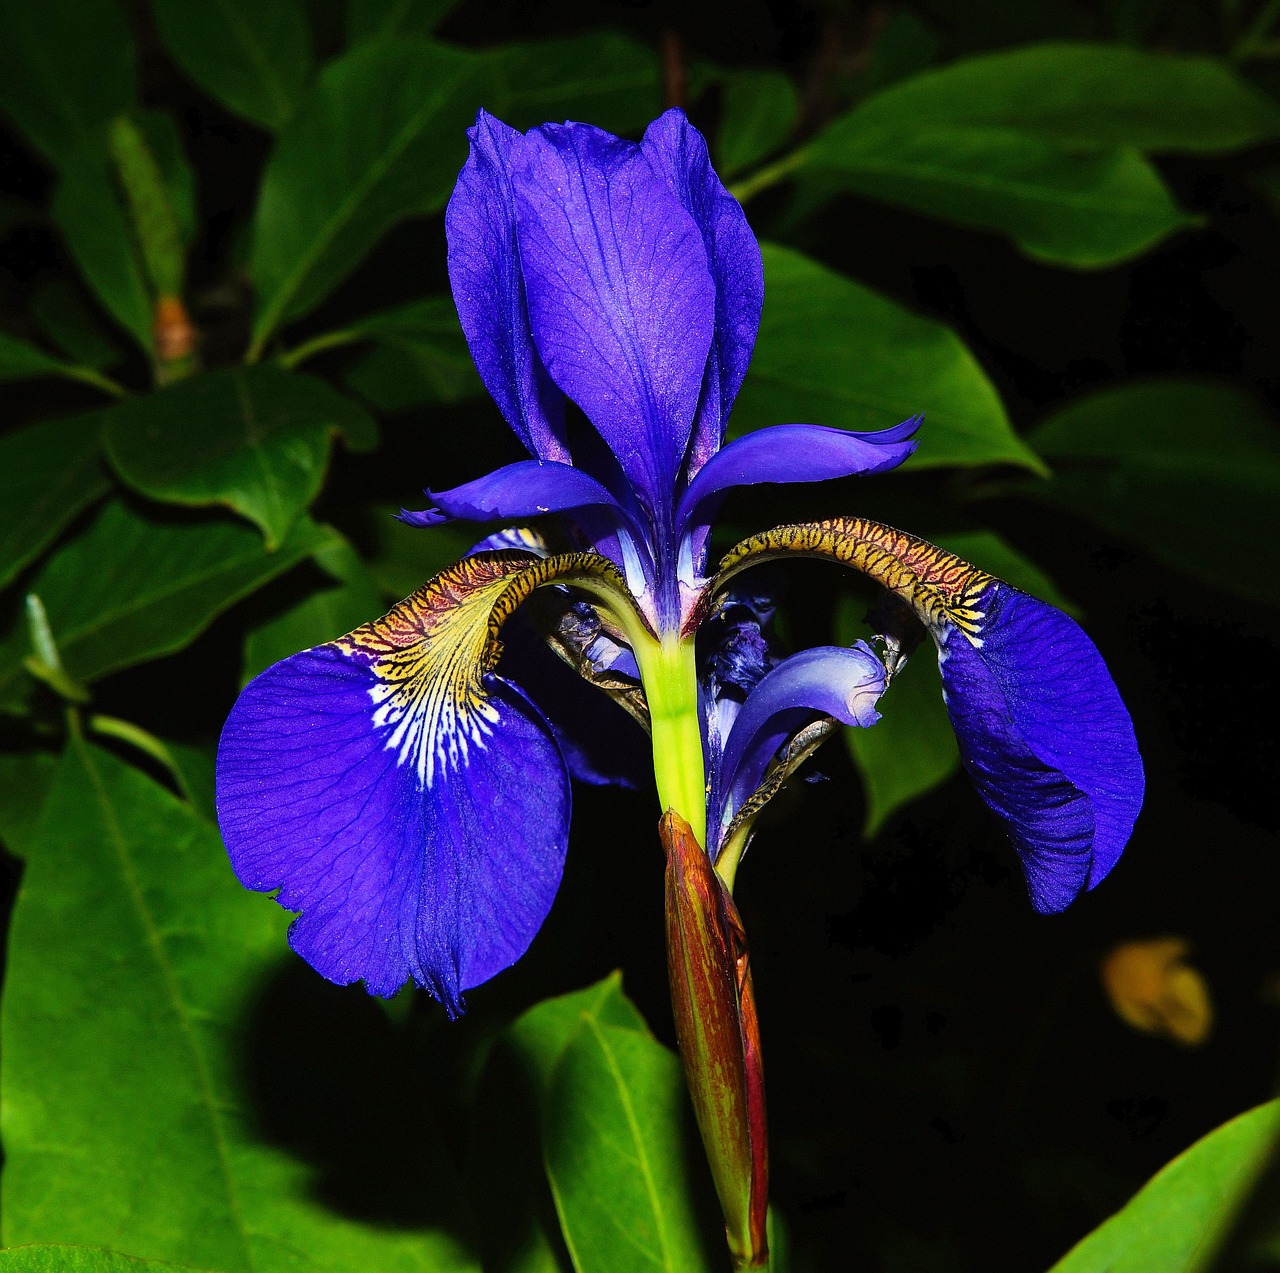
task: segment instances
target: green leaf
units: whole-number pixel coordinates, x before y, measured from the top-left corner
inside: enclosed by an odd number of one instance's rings
[[[1280,1101],[1272,1101],[1239,1116],[1202,1138],[1153,1177],[1120,1212],[1110,1218],[1052,1267],[1051,1273],[1146,1273],[1157,1268],[1163,1273],[1196,1273],[1213,1250],[1280,1139]]]
[[[335,534],[333,541],[316,552],[313,559],[328,578],[327,582],[282,613],[253,630],[246,639],[244,668],[242,678],[245,683],[274,663],[300,651],[333,639],[378,616],[385,608],[382,597],[369,572],[352,546]]]
[[[792,420],[858,430],[887,428],[916,413],[925,412],[918,450],[907,463],[913,467],[1013,463],[1036,472],[1046,471],[1036,455],[1014,433],[995,388],[959,338],[946,326],[913,314],[797,252],[775,245],[764,245],[766,302],[751,368],[729,424],[733,434]]]
[[[1157,173],[1135,148],[1120,146],[1083,149],[1009,127],[959,124],[927,124],[905,118],[897,127],[861,121],[856,111],[833,124],[801,153],[802,169],[822,182],[969,226],[1007,234],[1030,256],[1077,268],[1103,267],[1129,259],[1178,229],[1199,223],[1179,209]]]
[[[0,0],[0,102],[35,147],[58,167],[65,163],[80,143],[106,121],[133,106],[137,94],[134,47],[126,19],[117,0],[54,0],[34,5],[30,0]]]
[[[1040,45],[965,60],[903,80],[837,120],[801,153],[803,170],[828,183],[969,225],[1007,233],[1028,253],[1055,263],[1084,267],[1108,265],[1138,253],[1192,220],[1181,212],[1140,150],[1200,152],[1239,148],[1280,134],[1280,110],[1220,63],[1208,58],[1159,54],[1118,46],[1062,43]]]
[[[647,1035],[586,1018],[558,1062],[543,1130],[544,1158],[565,1241],[579,1273],[627,1273],[631,1270],[701,1270],[707,1268],[692,1207],[685,1138],[685,1095],[682,1071],[675,1055]]]
[[[716,139],[717,169],[722,177],[731,176],[763,160],[782,145],[793,127],[799,108],[799,98],[791,79],[780,71],[754,70],[736,73],[727,80],[724,88],[720,128]]]
[[[391,311],[368,317],[348,329],[356,336],[372,338],[378,345],[346,374],[346,383],[382,411],[393,411],[427,402],[453,402],[480,395],[483,391],[451,297],[429,297]]]
[[[71,1246],[60,1244],[34,1244],[0,1251],[0,1273],[202,1273],[191,1266],[141,1259],[99,1247]]]
[[[558,1061],[587,1019],[649,1035],[642,1017],[622,992],[620,973],[615,973],[589,988],[540,1002],[511,1024],[496,1041],[487,1056],[476,1098],[467,1173],[468,1189],[478,1221],[477,1237],[486,1270],[504,1273],[559,1273],[563,1263],[557,1256],[559,1228],[541,1160],[541,1112],[548,1106]]]
[[[450,524],[426,528],[412,527],[398,520],[394,515],[397,510],[387,507],[376,507],[374,511],[374,532],[378,546],[368,565],[377,586],[385,597],[397,600],[408,596],[435,575],[464,556],[482,536],[472,527]]]
[[[66,375],[70,369],[66,362],[19,338],[0,331],[0,382],[43,377]]]
[[[233,1273],[351,1273],[445,1273],[476,1267],[444,1232],[401,1230],[357,1223],[320,1203],[314,1169],[265,1137],[243,1085],[246,1018],[285,951],[286,915],[269,901],[241,889],[233,879],[218,834],[186,805],[111,754],[72,740],[30,851],[12,923],[3,1009],[5,1118],[4,1223],[8,1244],[48,1241],[127,1247],[134,1254]],[[447,1209],[452,1185],[443,1178],[430,1182]]]
[[[349,42],[393,38],[406,36],[429,37],[450,11],[457,7],[461,0],[347,0],[347,37]]]
[[[944,702],[936,652],[927,638],[893,679],[880,702],[881,719],[869,728],[846,728],[842,731],[851,757],[862,778],[867,806],[864,834],[868,839],[876,835],[895,812],[944,782],[960,769],[960,755]],[[837,611],[837,639],[845,645],[864,633],[857,606],[849,599],[843,599]]]
[[[1029,438],[1054,465],[1054,480],[1026,488],[1023,492],[1067,508],[1111,532],[1134,541],[1167,565],[1245,597],[1274,604],[1279,600],[1280,544],[1274,530],[1275,491],[1280,488],[1280,441],[1272,417],[1252,395],[1232,386],[1190,381],[1167,381],[1128,385],[1093,395],[1068,406],[1032,431]]]
[[[475,57],[407,37],[393,42],[361,43],[326,67],[280,138],[266,168],[254,226],[250,272],[259,295],[253,332],[253,353],[259,352],[279,324],[312,308],[361,260],[388,228],[407,217],[432,213],[444,205],[466,153],[466,132],[482,92]]]
[[[8,584],[29,562],[36,558],[79,513],[107,491],[109,483],[99,457],[98,413],[56,419],[0,437],[0,562],[0,587]]]
[[[43,807],[57,770],[57,758],[46,752],[0,753],[0,841],[11,852],[19,856],[25,855],[39,820]]]
[[[906,123],[923,131],[937,125],[1001,126],[1067,143],[1131,146],[1144,151],[1202,153],[1237,149],[1280,136],[1280,107],[1240,78],[1230,67],[1212,58],[1150,51],[1119,45],[1062,42],[1041,44],[971,58],[914,76],[867,101],[845,119],[861,130],[880,128],[896,131]]]
[[[300,0],[215,0],[193,5],[184,0],[153,0],[154,13],[162,41],[181,69],[213,97],[232,111],[270,130],[279,130],[292,117],[312,75],[313,55],[305,8]]]
[[[254,522],[263,532],[268,548],[276,548],[319,492],[327,466],[332,435],[339,432],[353,449],[367,450],[376,444],[377,427],[361,406],[313,378],[266,364],[247,368],[232,368],[189,378],[161,392],[130,400],[104,412],[103,436],[108,457],[123,480],[142,493],[162,501],[198,506],[223,504]]]
[[[248,527],[226,518],[153,522],[122,503],[110,502],[86,532],[49,559],[28,584],[27,591],[41,597],[67,673],[81,683],[180,649],[196,637],[218,613],[328,543],[331,532],[304,520],[275,553],[265,553],[260,536]],[[20,625],[0,645],[0,703],[12,703],[26,682],[22,661],[28,652],[26,630]]]
[[[50,210],[85,280],[105,309],[132,335],[140,347],[149,352],[152,348],[153,296],[138,241],[109,150],[104,129],[87,136],[68,158]],[[196,223],[194,178],[171,118],[151,111],[140,116],[136,123],[162,179],[183,244],[191,244]]]
[[[78,365],[101,371],[112,367],[122,360],[121,348],[105,333],[100,317],[90,306],[79,288],[66,277],[52,279],[34,290],[30,300],[31,314],[51,340]]]
[[[500,45],[481,56],[491,80],[495,112],[513,127],[524,129],[552,120],[584,120],[618,134],[640,131],[662,111],[661,69],[654,51],[616,32],[602,32],[551,40]]]

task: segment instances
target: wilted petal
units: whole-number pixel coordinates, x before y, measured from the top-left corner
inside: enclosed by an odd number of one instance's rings
[[[693,522],[706,523],[712,514],[709,503],[733,487],[771,483],[805,483],[880,472],[897,466],[914,451],[917,444],[912,438],[922,417],[917,416],[889,429],[876,432],[856,432],[805,424],[783,424],[759,430],[738,438],[710,458],[682,497],[677,526],[682,531]]]
[[[1124,848],[1143,800],[1143,770],[1130,718],[1096,647],[1073,620],[1055,608],[1005,584],[993,581],[974,604],[983,617],[975,624],[973,641],[958,627],[947,632],[940,645],[944,695],[966,767],[987,804],[1004,819],[1021,854],[1035,908],[1048,912],[1064,909],[1083,888],[1092,888],[1110,871]]]
[[[609,446],[652,514],[668,507],[698,401],[714,323],[715,293],[699,228],[638,147],[587,125],[542,126],[524,138],[513,173],[520,250],[532,327],[539,352],[557,385],[580,405]]]
[[[510,175],[514,154],[523,141],[523,136],[482,110],[469,134],[471,149],[446,211],[449,276],[461,323],[480,377],[519,439],[534,456],[567,462],[569,455],[564,443],[564,398],[550,379],[533,343],[516,238],[515,210]]]
[[[702,395],[689,448],[688,473],[695,474],[722,443],[724,425],[750,361],[759,325],[764,293],[763,269],[759,247],[739,203],[726,190],[711,166],[705,140],[679,109],[671,109],[648,127],[642,145],[650,164],[663,175],[683,207],[691,214],[702,236],[715,289],[715,327]]]

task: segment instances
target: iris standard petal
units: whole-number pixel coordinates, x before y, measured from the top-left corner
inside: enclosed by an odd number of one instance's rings
[[[679,109],[669,110],[647,128],[642,145],[650,164],[661,173],[701,233],[715,287],[715,327],[703,388],[689,448],[687,473],[694,475],[721,445],[725,423],[749,363],[758,330],[764,295],[764,280],[760,250],[739,203],[728,193],[711,166],[706,141]]]
[[[480,377],[519,439],[535,457],[568,462],[569,454],[564,442],[564,401],[537,353],[530,326],[516,238],[515,209],[510,174],[515,153],[524,137],[482,110],[469,134],[471,149],[445,213],[449,276],[461,323]]]
[[[566,844],[570,797],[564,762],[543,718],[514,687],[491,677],[482,711],[456,732],[452,749],[427,757],[420,744],[430,702],[407,703],[397,715],[376,664],[334,644],[298,654],[270,668],[245,689],[224,728],[218,756],[218,819],[236,874],[247,888],[277,892],[279,905],[300,913],[290,929],[291,946],[324,976],[342,984],[363,978],[372,994],[391,995],[410,977],[437,997],[454,1017],[463,1010],[461,991],[483,982],[519,958],[543,922],[559,886]]]
[[[608,444],[651,515],[666,517],[698,402],[714,324],[715,294],[700,229],[638,147],[585,124],[547,125],[528,134],[515,157],[513,175],[520,254],[536,347],[557,385],[579,405]]]
[[[614,498],[600,483],[580,470],[565,464],[528,460],[510,464],[472,481],[443,492],[425,492],[437,504],[435,509],[401,514],[401,519],[415,525],[433,525],[451,519],[479,521],[524,518],[602,504],[617,510],[620,519],[623,515]]]
[[[769,483],[805,483],[879,472],[898,466],[914,451],[917,444],[912,438],[922,417],[916,416],[894,427],[876,432],[857,432],[806,424],[783,424],[762,429],[736,439],[709,459],[682,497],[677,522],[678,531],[708,521],[714,510],[707,505],[733,487]]]
[[[1131,720],[1097,648],[1073,620],[1053,607],[1003,583],[993,582],[975,604],[981,615],[974,641],[953,627],[940,643],[944,695],[965,763],[985,800],[1007,823],[1022,854],[1034,905],[1041,911],[1061,911],[1081,890],[1098,884],[1113,867],[1129,837],[1142,803],[1145,779]]]
[[[781,748],[801,727],[818,716],[830,716],[848,725],[869,726],[880,718],[875,706],[886,685],[884,664],[864,641],[849,647],[815,647],[787,658],[770,670],[747,696],[726,740],[721,765],[721,822],[722,829],[759,786],[769,764]]]

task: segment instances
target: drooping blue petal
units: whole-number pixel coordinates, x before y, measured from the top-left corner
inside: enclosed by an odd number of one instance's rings
[[[1092,888],[1110,871],[1127,842],[1143,799],[1143,769],[1129,715],[1098,651],[1075,622],[1055,608],[998,581],[976,603],[983,616],[974,642],[955,626],[947,631],[940,648],[944,694],[966,767],[984,800],[1006,823],[1021,856],[1034,907],[1041,912],[1061,911],[1083,888]]]
[[[711,165],[705,140],[679,109],[669,110],[647,128],[642,145],[650,164],[663,175],[683,207],[689,212],[701,232],[715,289],[715,327],[703,388],[689,448],[687,474],[694,475],[722,443],[725,423],[749,363],[758,330],[764,295],[763,267],[759,247],[739,203],[727,192]]]
[[[614,508],[620,518],[623,514],[613,496],[596,480],[580,470],[565,464],[529,460],[515,462],[472,481],[443,492],[426,491],[437,507],[432,509],[401,514],[401,520],[420,526],[436,525],[451,519],[479,521],[524,518],[598,505]]]
[[[515,155],[512,183],[516,199],[518,237],[531,323],[538,350],[555,383],[580,406],[609,446],[652,517],[666,516],[698,402],[714,323],[715,292],[699,227],[638,147],[585,124],[547,125],[528,134]]]
[[[912,438],[922,417],[916,416],[890,429],[863,433],[806,424],[784,424],[761,429],[737,439],[709,459],[683,496],[677,521],[678,531],[705,524],[713,514],[716,500],[733,487],[771,483],[804,483],[879,472],[898,466],[918,445]]]
[[[564,442],[564,401],[537,353],[530,327],[516,236],[515,211],[510,175],[514,154],[524,141],[523,136],[482,110],[469,134],[471,149],[445,213],[449,276],[461,323],[480,377],[521,442],[538,458],[568,462],[569,454]]]
[[[770,670],[747,696],[725,743],[721,764],[719,825],[723,829],[743,802],[754,793],[776,753],[805,725],[820,715],[831,716],[848,725],[869,726],[880,718],[875,706],[886,685],[884,664],[864,641],[849,647],[815,647],[787,658]]]

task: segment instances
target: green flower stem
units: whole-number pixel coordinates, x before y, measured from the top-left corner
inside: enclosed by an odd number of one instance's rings
[[[745,203],[762,191],[786,179],[804,162],[805,156],[803,150],[796,150],[782,157],[773,163],[761,168],[746,178],[732,185],[728,192],[741,203]]]
[[[372,339],[365,333],[348,329],[340,329],[320,334],[289,350],[276,355],[276,361],[285,368],[291,370],[304,361],[327,350],[344,346],[361,341]]]
[[[651,717],[655,775],[662,811],[673,810],[687,822],[704,851],[706,844],[706,787],[693,640],[670,635],[655,640],[647,635],[635,641],[634,648]]]

